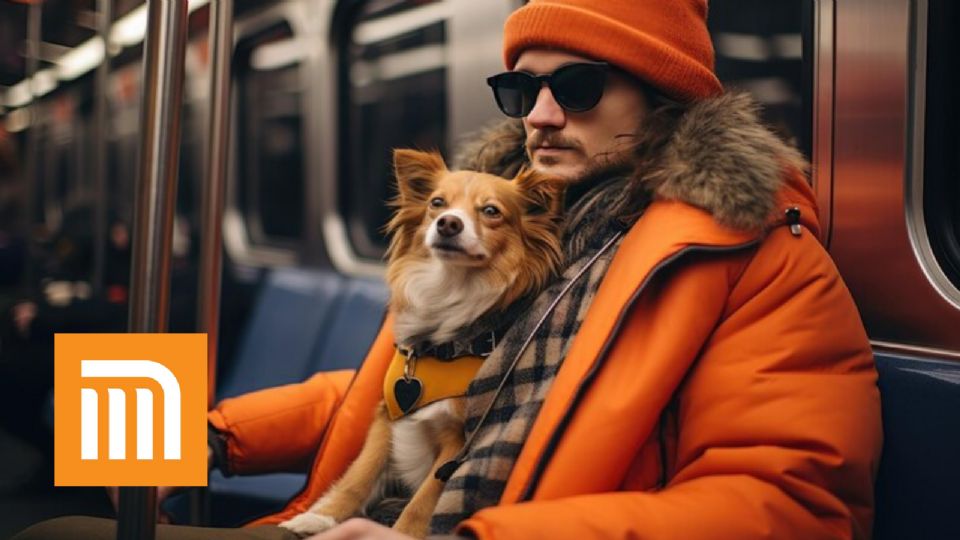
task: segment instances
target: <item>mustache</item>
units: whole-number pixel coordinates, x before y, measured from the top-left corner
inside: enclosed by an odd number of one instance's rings
[[[542,131],[538,130],[529,135],[526,142],[526,148],[528,152],[532,152],[535,148],[544,146],[568,148],[579,151],[583,151],[580,143],[573,139],[567,138],[556,132],[550,131]]]

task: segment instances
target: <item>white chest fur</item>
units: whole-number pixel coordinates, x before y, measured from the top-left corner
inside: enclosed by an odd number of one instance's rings
[[[392,472],[410,488],[415,491],[429,475],[440,450],[435,433],[444,428],[448,429],[451,423],[459,425],[460,421],[454,416],[451,406],[452,400],[447,399],[427,405],[414,413],[391,423],[392,436],[391,463]]]
[[[432,341],[439,343],[447,341],[459,330],[472,323],[491,308],[502,295],[510,280],[497,284],[478,278],[474,269],[452,267],[435,260],[431,260],[411,266],[401,291],[407,302],[407,309],[398,313],[394,325],[395,336],[400,343],[404,343],[409,337],[429,335]]]

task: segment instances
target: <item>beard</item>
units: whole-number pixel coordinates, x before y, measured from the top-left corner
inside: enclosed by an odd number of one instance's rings
[[[620,171],[629,169],[633,161],[633,145],[625,141],[617,144],[611,149],[589,155],[581,145],[575,141],[557,136],[543,135],[538,132],[526,142],[526,149],[528,161],[534,168],[541,168],[545,173],[558,175],[567,185],[575,184],[584,179],[603,175],[606,171]],[[567,155],[541,155],[534,157],[534,149],[545,144],[548,146],[568,148]],[[567,165],[573,169],[564,174],[558,174],[550,169],[563,167]]]
[[[632,157],[632,152],[630,148],[624,148],[616,152],[607,152],[599,153],[589,157],[583,172],[579,179],[608,175],[611,171],[620,171],[629,169],[633,160]]]
[[[564,179],[567,183],[574,183],[583,178],[590,177],[609,169],[623,169],[632,159],[636,134],[629,133],[615,135],[613,144],[605,150],[590,154],[580,142],[561,133],[552,128],[535,130],[529,134],[525,142],[525,148],[529,164],[533,166],[541,165],[545,168],[562,167],[566,162],[577,170]],[[565,148],[569,155],[540,155],[534,159],[534,150],[540,147]]]

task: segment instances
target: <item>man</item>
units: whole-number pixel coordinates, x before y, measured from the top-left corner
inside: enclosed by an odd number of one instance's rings
[[[570,187],[564,240],[567,270],[517,319],[468,390],[468,443],[448,480],[432,521],[433,532],[486,539],[587,538],[870,538],[873,481],[880,450],[879,398],[869,344],[850,296],[817,238],[816,208],[799,156],[758,123],[753,102],[742,96],[724,96],[712,69],[713,55],[705,23],[706,1],[638,2],[630,0],[533,0],[506,21],[504,52],[508,72],[489,79],[499,105],[506,115],[523,119],[494,128],[462,152],[460,165],[507,175],[529,165],[561,178]],[[312,464],[309,484],[283,511],[253,524],[271,525],[304,511],[344,470],[361,447],[393,348],[388,321],[357,374],[319,374],[301,385],[265,391],[221,403],[209,418],[224,444],[216,444],[220,466],[233,473],[253,473]],[[357,518],[315,537],[320,540],[402,537],[378,524]]]

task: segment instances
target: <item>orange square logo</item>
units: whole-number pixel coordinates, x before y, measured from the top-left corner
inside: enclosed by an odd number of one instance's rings
[[[207,486],[206,408],[207,404],[207,334],[55,334],[54,394],[55,432],[54,483],[59,486]]]

